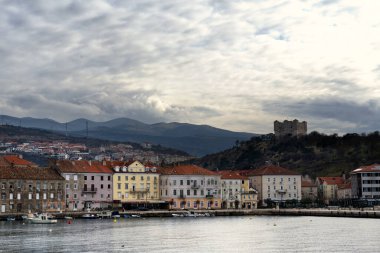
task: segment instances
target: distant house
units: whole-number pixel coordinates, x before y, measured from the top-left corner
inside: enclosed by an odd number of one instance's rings
[[[30,161],[23,159],[22,155],[5,155],[0,158],[3,161],[0,161],[0,163],[2,163],[10,166],[25,167],[38,167],[38,165]]]
[[[314,201],[318,198],[318,188],[316,183],[314,183],[311,179],[309,180],[302,180],[301,183],[301,189],[302,199],[308,199]]]
[[[221,171],[217,173],[221,175],[221,182],[222,208],[229,209],[236,209],[240,208],[247,209],[252,209],[257,208],[257,191],[249,187],[249,181],[248,177],[240,175],[237,171]]]
[[[22,166],[0,164],[0,212],[4,213],[5,212],[36,212],[59,211],[64,209],[64,188],[63,190],[64,179],[57,171],[51,168],[41,168],[34,166],[24,166],[24,161]],[[18,162],[16,159],[12,161]]]
[[[331,204],[332,201],[336,201],[338,200],[338,196],[337,194],[338,188],[340,185],[344,185],[346,183],[344,178],[342,177],[317,177],[318,195],[321,200],[326,204]]]
[[[380,202],[380,164],[372,164],[374,165],[364,166],[360,167],[351,172],[352,193],[352,197],[361,200],[365,200],[369,202]]]
[[[102,163],[97,161],[88,161],[82,160],[78,161],[62,160],[58,160],[55,165],[57,169],[65,179],[66,201],[66,208],[73,211],[97,208],[110,208],[112,205],[112,196],[113,188],[112,179],[113,171]]]
[[[165,168],[160,170],[161,175],[160,180],[160,185],[161,199],[168,202],[171,209],[217,209],[221,208],[221,176],[215,172],[206,169],[195,165],[180,165],[170,168]]]
[[[301,201],[301,176],[300,174],[285,168],[278,166],[268,165],[251,171],[248,174],[251,186],[258,191],[258,200],[261,201],[263,206],[266,206],[268,201],[277,202],[277,203],[289,200]]]

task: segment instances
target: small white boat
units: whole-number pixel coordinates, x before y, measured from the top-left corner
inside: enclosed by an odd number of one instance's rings
[[[97,214],[85,214],[80,217],[83,219],[97,219],[98,218]]]
[[[10,221],[15,221],[15,217],[7,217],[7,219],[5,220]]]
[[[132,214],[131,217],[134,218],[140,218],[141,216],[136,214]]]
[[[73,217],[69,216],[65,216],[64,219],[67,220],[73,220]]]
[[[57,222],[57,220],[55,219],[49,219],[49,216],[46,214],[37,214],[36,216],[30,219],[29,219],[31,223],[36,224],[56,224]]]
[[[174,213],[171,215],[174,217],[184,217],[184,214],[180,214]]]

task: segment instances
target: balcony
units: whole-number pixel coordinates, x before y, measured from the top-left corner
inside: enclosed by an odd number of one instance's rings
[[[209,194],[205,196],[207,197],[205,198],[213,198],[214,196],[215,195]]]
[[[183,194],[180,194],[179,197],[180,198],[184,198],[187,197]]]
[[[82,189],[82,193],[96,193],[97,192],[97,188],[96,188],[90,187],[92,188],[84,188]]]
[[[201,187],[198,185],[191,185],[191,189],[199,189]]]
[[[275,191],[280,194],[285,194],[287,191],[287,189],[279,189]]]
[[[149,188],[133,188],[132,190],[131,188],[129,192],[132,193],[140,193],[149,192]]]

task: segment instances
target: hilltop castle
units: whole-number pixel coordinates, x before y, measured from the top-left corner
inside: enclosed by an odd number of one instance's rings
[[[296,119],[292,121],[285,120],[284,122],[274,121],[274,132],[276,137],[291,136],[299,136],[306,135],[307,133],[307,123],[306,121],[300,122]]]

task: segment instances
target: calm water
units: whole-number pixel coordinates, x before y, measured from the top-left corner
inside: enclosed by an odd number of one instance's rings
[[[55,225],[22,224],[21,222],[0,222],[0,252],[187,252],[312,252],[380,252],[380,220],[372,219],[339,218],[319,217],[284,217],[262,216],[244,217],[171,218],[127,219],[121,219],[115,223],[111,220],[75,220],[71,225],[61,221]]]

